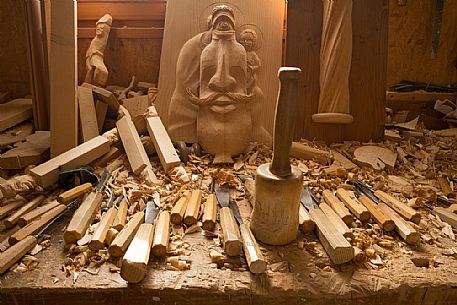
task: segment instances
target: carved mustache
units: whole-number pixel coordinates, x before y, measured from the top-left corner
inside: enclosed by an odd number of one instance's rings
[[[198,105],[208,105],[213,104],[216,100],[217,99],[222,96],[226,96],[232,101],[235,103],[244,104],[251,102],[254,98],[254,94],[248,95],[239,93],[225,92],[217,92],[212,94],[205,98],[200,98],[193,93],[190,89],[191,88],[186,88],[186,90],[187,96],[192,103]]]

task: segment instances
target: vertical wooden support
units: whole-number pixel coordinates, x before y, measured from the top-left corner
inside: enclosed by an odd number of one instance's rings
[[[51,11],[51,34],[50,57],[50,127],[52,135],[51,140],[51,156],[54,157],[78,145],[78,112],[76,95],[77,77],[77,46],[76,35],[77,9],[75,0],[60,0],[52,2]]]

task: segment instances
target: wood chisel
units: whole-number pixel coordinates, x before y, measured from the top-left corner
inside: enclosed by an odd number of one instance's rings
[[[210,193],[207,198],[203,209],[202,224],[202,228],[205,230],[210,231],[214,230],[216,222],[217,212],[217,199],[215,193],[214,195],[215,185],[215,180],[213,177],[212,180],[210,187]]]
[[[144,223],[140,225],[123,258],[120,274],[123,279],[130,283],[137,283],[143,280],[146,274],[152,244],[154,235],[154,224],[158,215],[158,211],[155,200],[152,200],[147,202],[145,209],[144,219]]]
[[[231,199],[229,205],[233,212],[235,218],[238,223],[244,252],[249,269],[253,273],[265,273],[266,271],[267,264],[263,256],[255,238],[248,225],[244,223],[239,210],[238,205],[233,201]]]
[[[240,234],[238,226],[235,219],[232,211],[229,206],[230,200],[230,196],[229,189],[223,187],[217,186],[216,189],[216,196],[219,203],[221,207],[219,211],[219,215],[223,236],[224,249],[227,255],[232,256],[239,256],[241,253],[242,246]]]
[[[359,201],[361,203],[366,207],[372,216],[372,217],[381,227],[386,233],[395,229],[395,224],[392,219],[389,218],[386,214],[382,212],[382,210],[378,208],[377,204],[372,201],[371,199],[361,192],[361,190],[357,187],[356,186],[355,194]]]
[[[92,251],[97,251],[101,249],[105,246],[107,233],[113,223],[115,218],[117,214],[117,210],[116,206],[112,206],[113,201],[115,197],[111,196],[107,204],[108,209],[101,217],[100,221],[97,226],[93,233],[92,238],[88,245]]]

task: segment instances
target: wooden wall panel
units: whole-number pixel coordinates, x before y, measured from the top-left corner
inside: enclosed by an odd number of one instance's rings
[[[399,6],[396,0],[390,0],[389,28],[388,71],[387,83],[389,86],[397,83],[401,80],[410,80],[428,83],[429,82],[441,85],[446,85],[450,84],[457,85],[457,0],[445,0],[443,13],[439,47],[436,59],[431,59],[432,37],[434,19],[435,1],[429,0],[407,0],[405,6]]]
[[[303,76],[299,85],[300,89],[299,96],[301,103],[295,132],[296,138],[306,138],[312,140],[323,140],[329,142],[339,142],[344,140],[379,141],[383,138],[384,124],[385,91],[387,60],[388,0],[354,0],[352,17],[353,23],[353,50],[350,83],[351,113],[354,117],[354,122],[346,126],[339,125],[317,124],[313,123],[311,119],[312,114],[317,113],[319,92],[319,57],[322,27],[322,4],[320,0],[288,0],[287,26],[286,65],[300,67],[303,71]]]

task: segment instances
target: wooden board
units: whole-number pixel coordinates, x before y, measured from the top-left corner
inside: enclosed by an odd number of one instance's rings
[[[79,86],[78,89],[78,96],[79,112],[80,124],[83,142],[85,142],[99,135],[99,130],[98,123],[93,95],[92,90],[88,88]]]
[[[76,1],[72,0],[61,0],[63,1],[52,2],[51,11],[51,33],[50,60],[49,64],[50,70],[50,128],[52,133],[51,144],[51,156],[54,157],[77,146],[78,142],[78,112],[76,88],[77,84],[77,60],[76,25]]]
[[[352,62],[350,80],[350,113],[355,118],[352,124],[345,126],[334,126],[313,123],[310,116],[317,112],[319,95],[319,60],[322,26],[322,5],[321,0],[290,0],[288,2],[286,56],[285,61],[287,66],[296,66],[301,68],[304,72],[299,84],[299,98],[300,102],[295,133],[297,139],[302,138],[324,140],[328,142],[339,142],[343,140],[378,141],[382,139],[384,131],[385,91],[386,68],[387,64],[388,0],[354,0],[352,13],[353,43]]]
[[[210,14],[212,7],[218,3],[230,4],[234,10],[235,18],[237,26],[252,24],[258,27],[261,32],[261,47],[256,51],[262,63],[262,67],[258,74],[258,84],[263,91],[264,99],[260,108],[255,114],[256,118],[262,121],[268,131],[272,134],[275,109],[279,82],[276,76],[281,63],[283,28],[285,1],[281,0],[264,0],[261,5],[254,1],[233,0],[229,1],[221,1],[203,0],[198,2],[191,0],[168,0],[167,5],[167,15],[164,34],[159,82],[159,93],[157,99],[157,108],[166,128],[169,124],[168,114],[171,97],[175,88],[177,58],[183,44],[197,34],[205,31],[207,27],[207,18]],[[189,129],[190,133],[184,130],[182,134],[170,135],[173,141],[184,140],[190,142],[196,142],[195,129]],[[254,140],[261,136],[254,133]]]
[[[0,105],[0,131],[2,131],[15,126],[20,123],[31,118],[32,116],[32,99],[16,99],[9,102]]]

